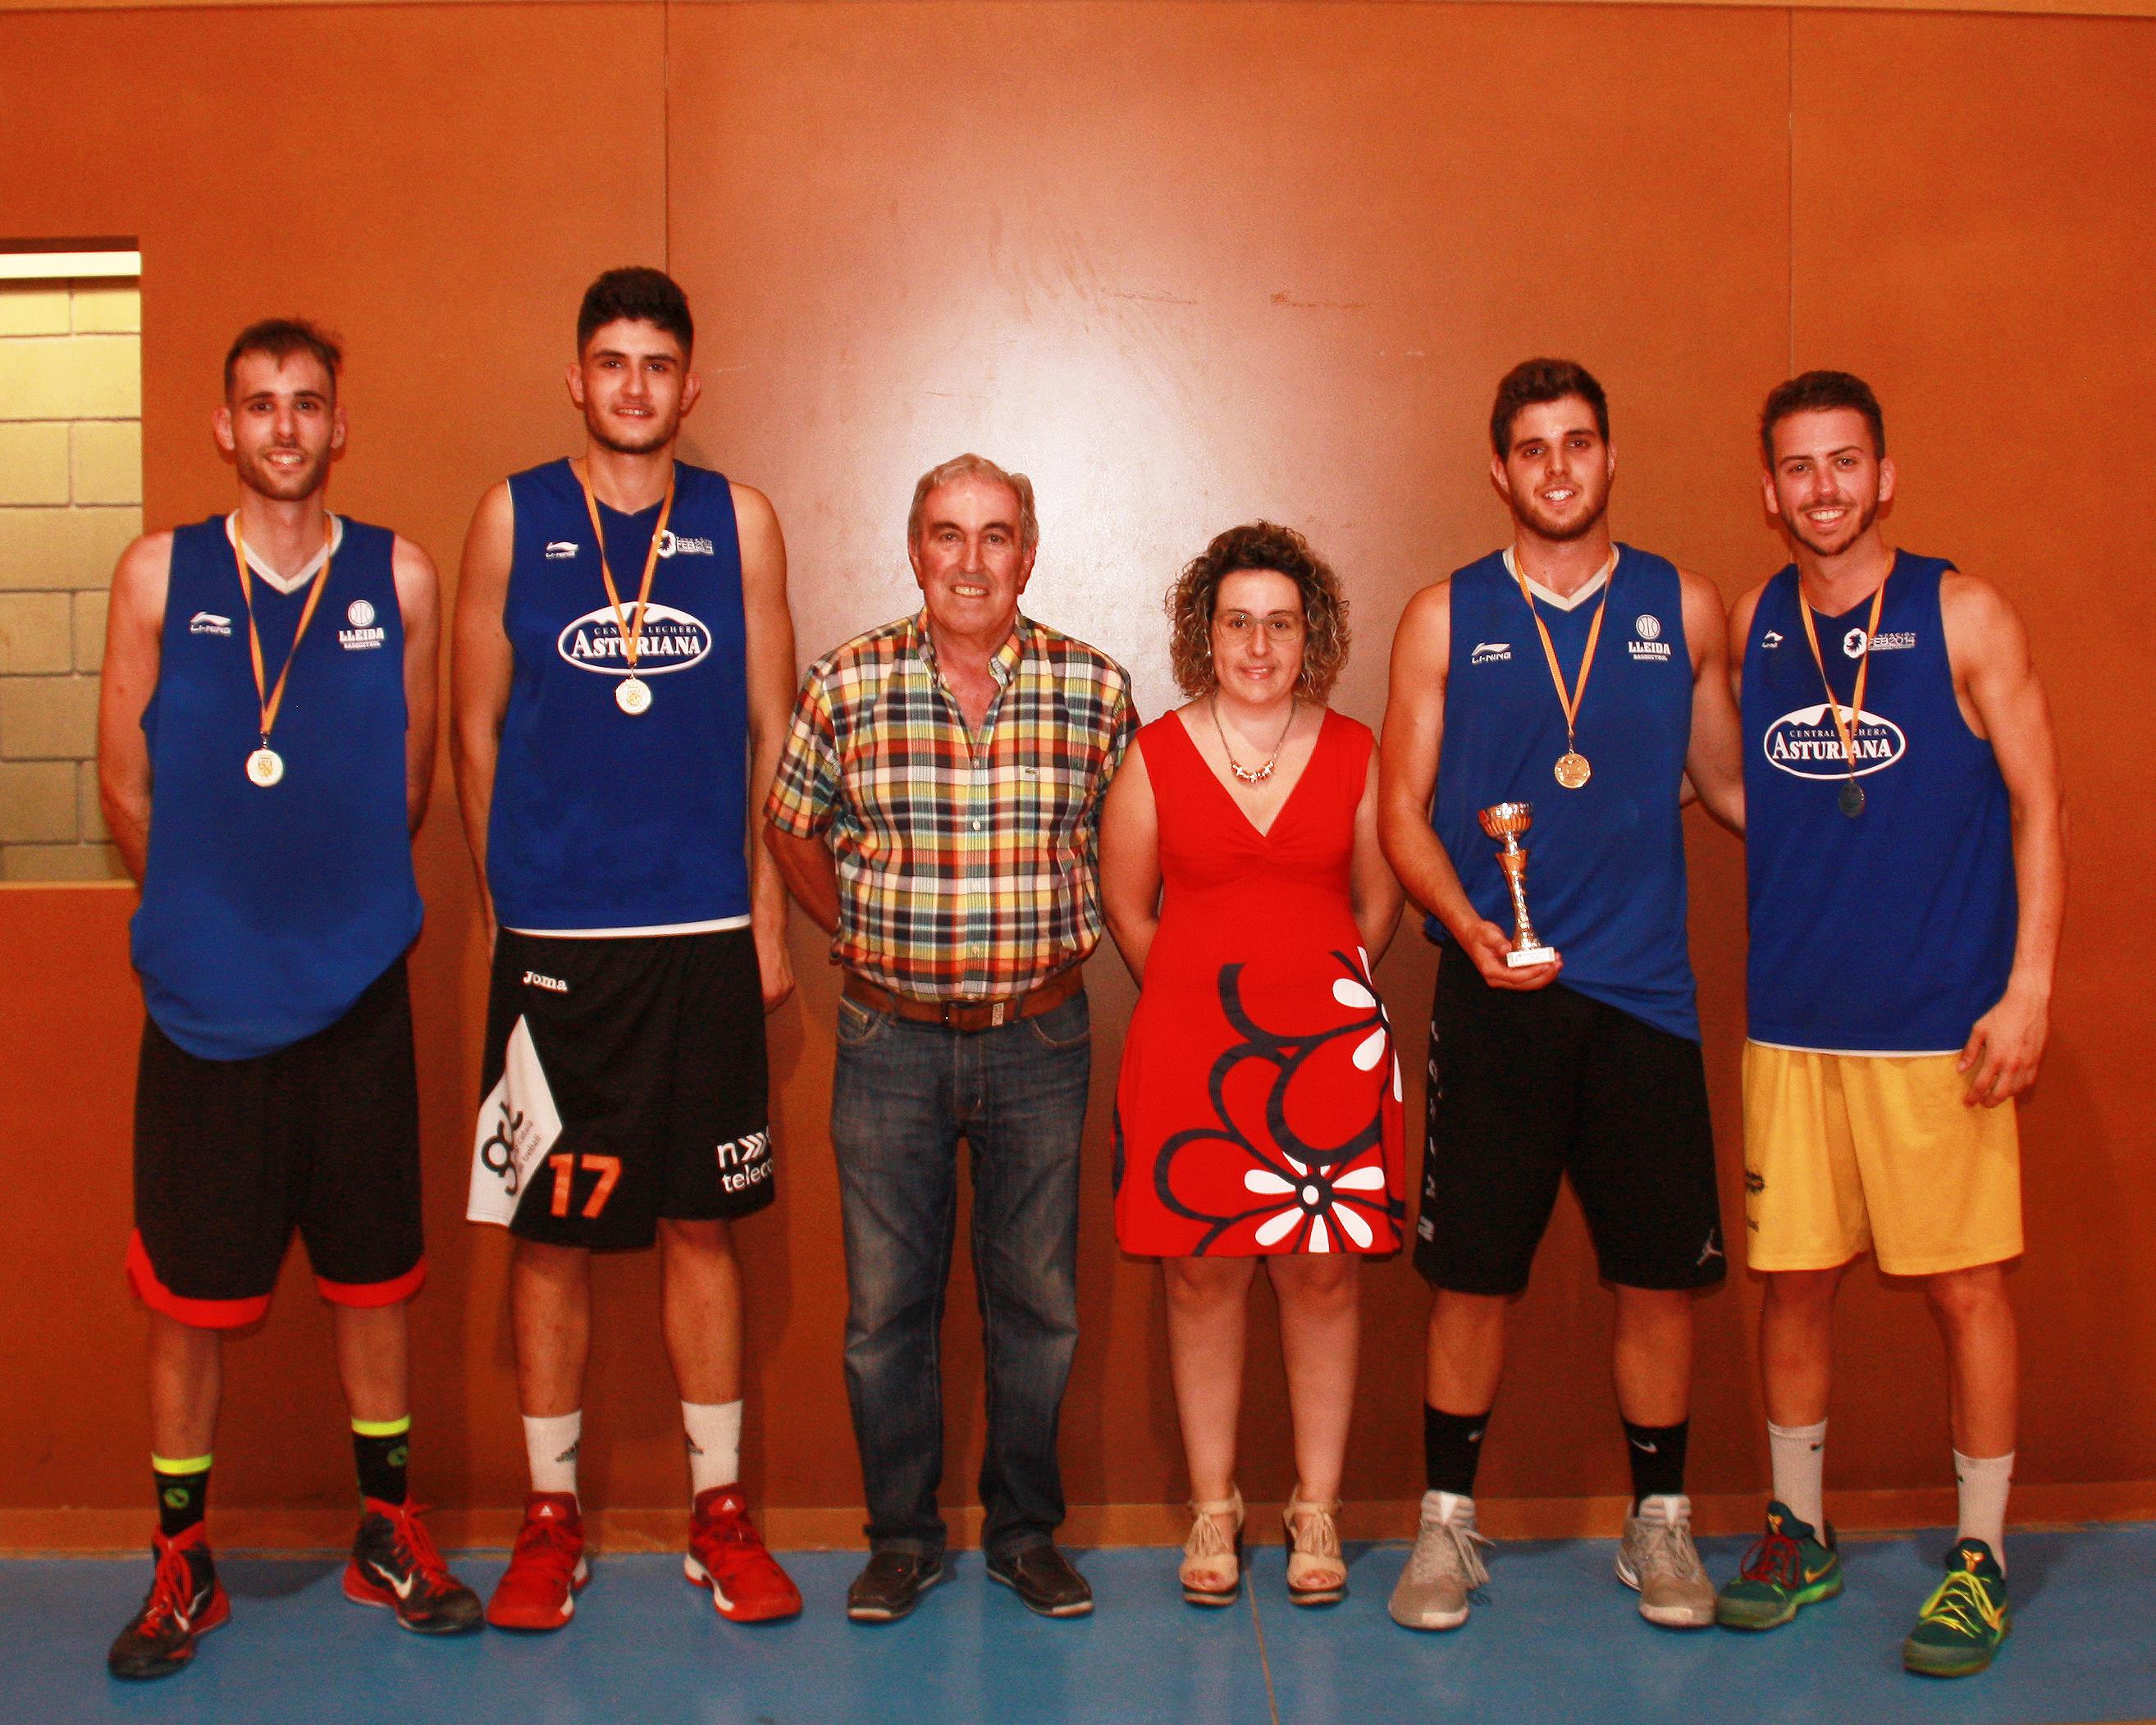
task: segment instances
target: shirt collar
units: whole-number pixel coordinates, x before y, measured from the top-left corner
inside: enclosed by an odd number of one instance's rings
[[[1599,593],[1616,569],[1622,548],[1614,544],[1609,557],[1600,570],[1572,595],[1561,595],[1531,578],[1524,578],[1527,587],[1534,596],[1558,611],[1571,612]],[[1522,578],[1512,547],[1506,547],[1502,554],[1505,568],[1517,578]]]
[[[318,549],[300,569],[288,578],[270,567],[254,546],[245,548],[246,561],[252,572],[282,594],[289,596],[304,588],[334,552],[341,548],[345,526],[341,518],[331,514],[331,536],[327,546]],[[227,515],[223,526],[228,543],[238,545],[237,511]]]
[[[1016,616],[1011,633],[989,660],[989,670],[999,686],[1007,686],[1022,662],[1034,625],[1021,612]],[[932,676],[940,676],[925,607],[911,619],[914,651]]]

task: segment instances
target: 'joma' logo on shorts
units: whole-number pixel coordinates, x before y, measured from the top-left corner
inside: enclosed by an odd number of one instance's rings
[[[569,992],[569,986],[565,981],[542,974],[528,969],[523,975],[522,981],[525,985],[536,987],[552,992],[565,994]]]

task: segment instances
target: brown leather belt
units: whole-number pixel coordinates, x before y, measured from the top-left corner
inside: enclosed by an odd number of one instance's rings
[[[883,988],[849,969],[843,987],[844,996],[860,1005],[912,1022],[935,1024],[963,1032],[976,1032],[1043,1014],[1078,994],[1083,988],[1082,966],[1072,965],[1025,994],[994,1000],[941,1000],[901,995]]]

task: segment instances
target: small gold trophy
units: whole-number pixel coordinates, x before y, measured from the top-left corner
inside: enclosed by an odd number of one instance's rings
[[[1514,942],[1506,958],[1508,967],[1521,968],[1552,963],[1557,956],[1554,950],[1543,943],[1532,925],[1523,891],[1529,853],[1517,841],[1532,824],[1532,803],[1522,802],[1504,802],[1478,811],[1479,823],[1490,839],[1502,840],[1498,859],[1508,882],[1515,917]]]

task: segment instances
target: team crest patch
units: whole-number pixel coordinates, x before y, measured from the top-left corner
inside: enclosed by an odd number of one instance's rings
[[[365,650],[378,649],[386,644],[387,628],[376,624],[377,611],[370,601],[362,598],[353,600],[346,611],[347,627],[339,629],[338,637],[341,646],[346,650]]]
[[[670,558],[678,555],[687,556],[712,556],[716,554],[713,542],[708,536],[687,537],[678,536],[670,529],[660,535],[658,555],[662,558]]]
[[[1671,658],[1671,644],[1661,639],[1662,625],[1659,618],[1651,614],[1642,614],[1635,619],[1635,638],[1627,643],[1630,655],[1635,661],[1666,662]]]

